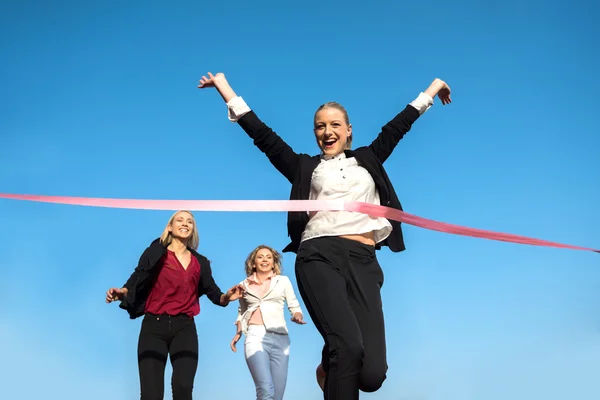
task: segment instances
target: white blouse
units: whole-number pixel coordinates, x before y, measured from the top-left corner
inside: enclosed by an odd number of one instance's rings
[[[363,202],[380,205],[380,199],[373,180],[367,170],[359,165],[354,157],[347,158],[344,152],[333,157],[322,156],[320,163],[314,171],[312,176],[309,200],[337,200]],[[338,236],[367,233],[373,231],[376,243],[383,241],[388,237],[392,230],[391,224],[386,218],[372,217],[361,213],[346,211],[321,211],[314,213],[310,213],[311,217],[301,237],[301,241],[324,236]]]
[[[380,198],[374,182],[367,170],[358,164],[357,160],[353,157],[347,158],[344,152],[335,156],[329,156],[321,155],[321,162],[314,171],[312,176],[309,200],[335,200],[363,202],[380,205]],[[301,237],[301,241],[324,236],[339,236],[374,232],[375,243],[378,243],[386,239],[392,231],[391,225],[387,219],[379,217],[374,218],[362,213],[343,211],[321,211],[309,213],[311,217]],[[233,122],[237,122],[240,118],[251,110],[242,98],[238,96],[232,99],[227,103],[228,119]],[[410,103],[421,115],[433,105],[433,97],[421,92],[418,97]]]

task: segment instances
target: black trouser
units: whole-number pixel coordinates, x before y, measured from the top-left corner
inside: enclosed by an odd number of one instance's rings
[[[359,391],[372,392],[379,389],[386,377],[387,368],[384,321],[380,291],[383,284],[383,273],[376,258],[374,247],[351,240],[337,237],[320,237],[303,242],[298,250],[295,269],[299,290],[312,319],[325,341],[322,358],[322,363],[327,375],[325,383],[324,398],[328,400],[353,400],[359,398]]]
[[[138,344],[138,361],[141,391],[141,400],[162,400],[164,396],[164,373],[168,355],[169,354],[173,371],[171,382],[172,386],[173,400],[192,400],[193,384],[198,362],[198,339],[196,327],[194,320],[185,315],[174,316],[147,314],[143,318]]]

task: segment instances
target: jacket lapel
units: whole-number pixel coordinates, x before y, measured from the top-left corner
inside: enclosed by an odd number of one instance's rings
[[[271,293],[275,288],[279,282],[279,275],[277,275],[271,278],[272,281],[270,285],[269,289],[265,295],[264,295],[263,299],[266,299]]]
[[[245,281],[243,282],[243,286],[244,286],[246,290],[246,294],[247,294],[255,298],[260,299],[257,295],[256,295],[250,290],[249,289],[250,285]]]

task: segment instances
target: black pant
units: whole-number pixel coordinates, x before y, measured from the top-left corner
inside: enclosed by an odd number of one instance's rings
[[[194,319],[184,315],[173,316],[163,315],[146,314],[143,319],[138,344],[138,361],[141,391],[141,400],[162,400],[164,396],[164,373],[168,355],[169,354],[173,371],[171,382],[172,386],[173,400],[192,400],[193,384],[198,362],[198,337]]]
[[[359,398],[359,390],[373,392],[379,389],[386,377],[387,368],[384,319],[380,291],[383,284],[383,273],[376,258],[374,247],[351,240],[337,237],[320,237],[303,242],[298,250],[295,269],[299,290],[312,320],[326,342],[323,351],[322,363],[327,374],[324,397],[327,400],[353,400]]]

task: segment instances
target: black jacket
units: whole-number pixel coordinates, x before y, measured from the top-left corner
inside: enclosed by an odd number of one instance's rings
[[[143,315],[147,299],[160,271],[159,261],[167,253],[167,248],[161,244],[159,239],[155,239],[144,251],[139,260],[138,265],[123,287],[128,289],[127,295],[121,302],[120,307],[126,310],[129,314],[132,320]],[[206,295],[215,305],[220,305],[220,298],[223,293],[216,284],[213,278],[209,260],[205,257],[193,250],[188,248],[192,254],[198,261],[200,265],[200,275],[198,287],[198,296]]]
[[[295,153],[292,148],[258,118],[255,112],[251,111],[239,119],[238,123],[253,140],[255,145],[266,155],[277,170],[285,176],[292,185],[290,200],[305,200],[309,198],[311,181],[313,172],[320,162],[320,156],[313,156]],[[364,167],[371,175],[379,192],[381,205],[403,210],[401,204],[384,168],[383,164],[391,154],[396,145],[411,128],[413,123],[419,118],[420,114],[413,106],[407,105],[405,109],[383,127],[382,131],[370,145],[352,150],[345,150],[347,157],[355,157],[360,165]],[[308,222],[308,216],[306,212],[288,212],[287,231],[292,242],[282,251],[287,252],[297,252],[303,232]],[[388,246],[392,252],[399,252],[405,250],[403,236],[400,222],[390,220],[393,230],[389,237],[377,247]]]

